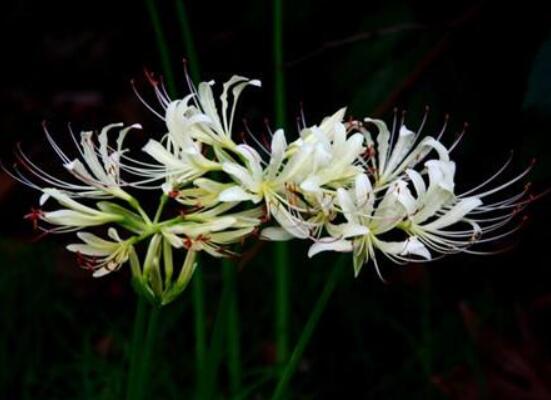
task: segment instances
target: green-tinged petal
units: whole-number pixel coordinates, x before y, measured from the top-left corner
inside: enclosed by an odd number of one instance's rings
[[[309,247],[308,253],[308,257],[312,257],[317,254],[321,252],[327,251],[346,252],[351,252],[353,249],[352,242],[347,240],[336,240],[332,238],[322,238]]]

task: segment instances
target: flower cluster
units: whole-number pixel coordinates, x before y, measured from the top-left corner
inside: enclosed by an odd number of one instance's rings
[[[149,75],[158,103],[154,108],[136,91],[141,101],[165,123],[166,134],[158,139],[150,138],[139,157],[132,156],[124,143],[126,137],[141,129],[140,125],[111,124],[96,132],[86,131],[77,136],[70,132],[76,148],[76,158],[61,149],[45,127],[46,138],[68,174],[68,178],[60,178],[45,171],[19,148],[16,152],[18,162],[8,172],[16,179],[41,192],[40,207],[56,202],[53,210],[34,209],[27,217],[43,232],[75,232],[80,243],[67,245],[82,266],[93,271],[93,276],[104,276],[129,262],[136,289],[159,304],[167,304],[184,290],[194,272],[197,254],[203,251],[215,257],[233,256],[246,238],[252,236],[267,240],[305,239],[310,241],[309,257],[324,251],[352,252],[355,276],[371,260],[380,276],[378,258],[381,254],[397,264],[426,261],[451,253],[471,251],[473,243],[486,243],[512,233],[519,225],[503,229],[530,200],[526,188],[509,198],[498,198],[501,192],[524,177],[530,168],[490,189],[490,184],[502,177],[511,160],[481,184],[461,193],[456,192],[454,184],[456,165],[449,156],[463,135],[447,146],[441,141],[446,127],[435,137],[421,135],[427,114],[418,129],[412,130],[395,114],[391,129],[381,120],[366,118],[362,120],[346,119],[344,107],[311,127],[301,120],[298,139],[289,142],[282,129],[256,136],[246,125],[243,139],[233,131],[238,98],[246,87],[260,85],[259,81],[235,75],[223,84],[218,98],[213,92],[214,82],[202,82],[196,87],[190,83],[190,93],[182,99],[172,100],[159,82]],[[152,217],[142,206],[144,191],[158,190],[160,198],[156,212]],[[82,230],[102,226],[106,231],[106,238]],[[174,269],[175,260],[182,257],[182,268]],[[144,250],[143,260],[138,255],[140,247]]]

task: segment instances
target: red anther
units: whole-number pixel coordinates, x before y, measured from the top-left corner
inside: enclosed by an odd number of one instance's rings
[[[367,147],[363,154],[365,156],[363,157],[369,158],[373,157],[375,155],[376,151],[373,145],[371,145]]]
[[[147,79],[152,86],[156,86],[160,83],[159,82],[155,77],[154,73],[150,72],[145,66],[144,69],[144,73]]]
[[[31,208],[30,212],[26,214],[25,214],[23,218],[28,220],[32,222],[33,226],[33,229],[38,229],[38,222],[44,215],[44,211],[38,208]]]
[[[195,212],[201,211],[204,207],[198,202],[195,206],[189,207],[189,209],[180,209],[179,214],[182,217],[184,217],[189,214]]]
[[[446,121],[448,121],[450,117],[450,114],[448,113],[446,113],[444,117]]]
[[[526,191],[528,191],[532,185],[532,182],[527,182],[524,189]]]
[[[183,245],[188,251],[191,248],[193,243],[191,239],[187,237],[183,239]]]
[[[81,252],[76,252],[76,256],[77,262],[79,266],[80,267],[87,270],[93,270],[97,268],[98,264],[97,258],[83,255]]]
[[[168,197],[174,199],[176,199],[179,195],[180,192],[177,190],[174,189],[172,190],[168,193]]]
[[[267,150],[271,150],[271,144],[266,135],[264,134],[263,133],[260,137],[260,139],[262,143],[266,148]]]
[[[259,217],[259,219],[261,223],[265,223],[269,222],[270,218],[269,214],[265,211],[264,210],[264,214]]]
[[[465,121],[464,124],[464,129],[467,129],[469,126],[469,122]]]
[[[428,113],[430,110],[430,106],[429,105],[425,105],[425,113]]]
[[[536,157],[533,157],[531,160],[531,166],[535,165],[537,161]]]

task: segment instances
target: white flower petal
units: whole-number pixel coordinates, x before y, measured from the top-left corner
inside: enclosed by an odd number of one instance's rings
[[[326,251],[347,252],[353,251],[352,242],[345,240],[335,240],[331,238],[322,238],[311,246],[308,251],[308,257],[312,257],[317,254]]]
[[[253,201],[258,199],[258,196],[249,193],[239,186],[234,186],[224,190],[220,193],[218,197],[219,201],[226,202],[236,202],[253,200]]]
[[[294,236],[284,229],[279,227],[267,227],[262,230],[260,235],[261,239],[265,240],[276,241],[285,241],[290,240],[294,238]]]
[[[482,204],[482,202],[479,198],[475,197],[471,197],[462,200],[454,206],[442,216],[434,221],[424,226],[424,229],[431,230],[437,230],[454,224],[458,222],[466,216],[470,212],[474,209]]]

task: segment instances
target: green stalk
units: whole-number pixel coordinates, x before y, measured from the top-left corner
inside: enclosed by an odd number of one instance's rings
[[[227,310],[225,314],[227,325],[226,329],[228,350],[228,369],[230,390],[232,394],[238,393],[241,389],[241,373],[238,308],[236,284],[236,266],[231,262],[224,259],[222,263],[224,292],[222,305],[227,304],[224,308]],[[176,10],[179,22],[182,38],[185,46],[189,68],[190,75],[193,82],[197,83],[200,79],[200,67],[186,8],[183,0],[176,0]],[[215,385],[216,374],[218,366],[218,350],[221,334],[221,330],[217,328],[218,324],[215,323],[215,328],[212,335],[209,361],[209,374],[211,381],[211,385]],[[223,321],[223,315],[221,308],[219,308],[219,316],[216,321]]]
[[[192,283],[192,295],[194,315],[195,337],[196,375],[196,392],[198,398],[203,399],[208,395],[208,391],[207,348],[204,288],[204,279],[202,269],[198,266],[195,271]],[[199,81],[200,77],[198,57],[195,48],[185,4],[183,0],[175,0],[176,12],[186,52],[192,80],[196,83]]]
[[[289,329],[289,257],[287,244],[283,242],[275,242],[274,272],[275,276],[275,329],[276,351],[276,360],[280,365],[286,362],[288,357]],[[275,95],[274,99],[276,128],[284,128],[286,120],[285,93],[285,83],[283,43],[283,0],[273,0],[273,51],[274,73],[274,91]]]
[[[140,368],[138,372],[138,381],[140,389],[136,394],[135,400],[142,400],[146,398],[151,398],[148,396],[151,373],[151,359],[157,336],[158,328],[158,320],[161,309],[156,306],[151,306],[149,316],[147,331],[143,348],[142,349],[142,356],[140,362]]]
[[[195,271],[192,281],[192,295],[194,315],[195,339],[196,373],[196,386],[197,398],[204,399],[208,390],[208,381],[206,372],[207,352],[206,328],[204,292],[204,281],[202,269],[198,266]]]
[[[145,323],[145,319],[147,303],[146,299],[139,294],[136,305],[136,313],[134,319],[133,335],[130,350],[130,361],[127,386],[127,400],[132,400],[136,399],[136,393],[139,389],[138,375],[141,348],[144,337]]]
[[[167,40],[164,33],[155,0],[145,0],[145,2],[151,21],[152,26],[154,30],[157,46],[158,47],[161,64],[167,87],[168,93],[172,96],[176,94],[176,88],[173,70],[171,64],[171,58]]]
[[[239,315],[238,309],[237,286],[237,266],[225,258],[222,263],[224,284],[229,290],[227,318],[227,331],[228,363],[229,384],[231,396],[234,396],[241,391],[241,375],[240,344]]]
[[[289,360],[282,373],[271,400],[276,400],[284,398],[290,381],[296,370],[307,346],[331,295],[332,294],[341,274],[344,269],[344,257],[341,256],[339,260],[334,266],[318,299],[304,327],[302,332]]]
[[[176,10],[182,37],[185,47],[189,64],[189,72],[194,83],[198,83],[200,79],[200,69],[198,56],[195,47],[193,38],[185,5],[183,0],[175,0],[176,4]]]
[[[150,374],[150,362],[157,333],[159,310],[155,305],[150,308],[149,317],[146,331],[146,317],[148,304],[145,298],[139,296],[137,302],[137,307],[134,322],[134,329],[130,352],[130,364],[127,389],[127,400],[141,400],[147,397]]]
[[[207,382],[205,372],[207,356],[205,307],[204,292],[204,280],[201,268],[198,266],[194,274],[195,275],[192,281],[192,296],[194,316],[195,334],[196,372],[196,388],[199,398],[203,398],[208,388],[206,386]],[[170,55],[166,39],[162,27],[159,15],[154,0],[145,0],[150,16],[155,33],[160,55],[163,71],[166,77],[167,88],[170,94],[174,95],[176,91],[174,76],[170,60]],[[196,54],[195,52],[183,1],[176,1],[177,13],[187,49],[191,73],[194,80],[199,78],[199,69]]]
[[[225,338],[230,296],[231,289],[229,286],[225,285],[222,291],[212,331],[207,361],[207,371],[206,375],[208,380],[207,388],[208,390],[206,396],[200,398],[202,399],[209,400],[215,398],[215,392],[217,387],[218,377],[218,371],[224,350],[224,338]]]

